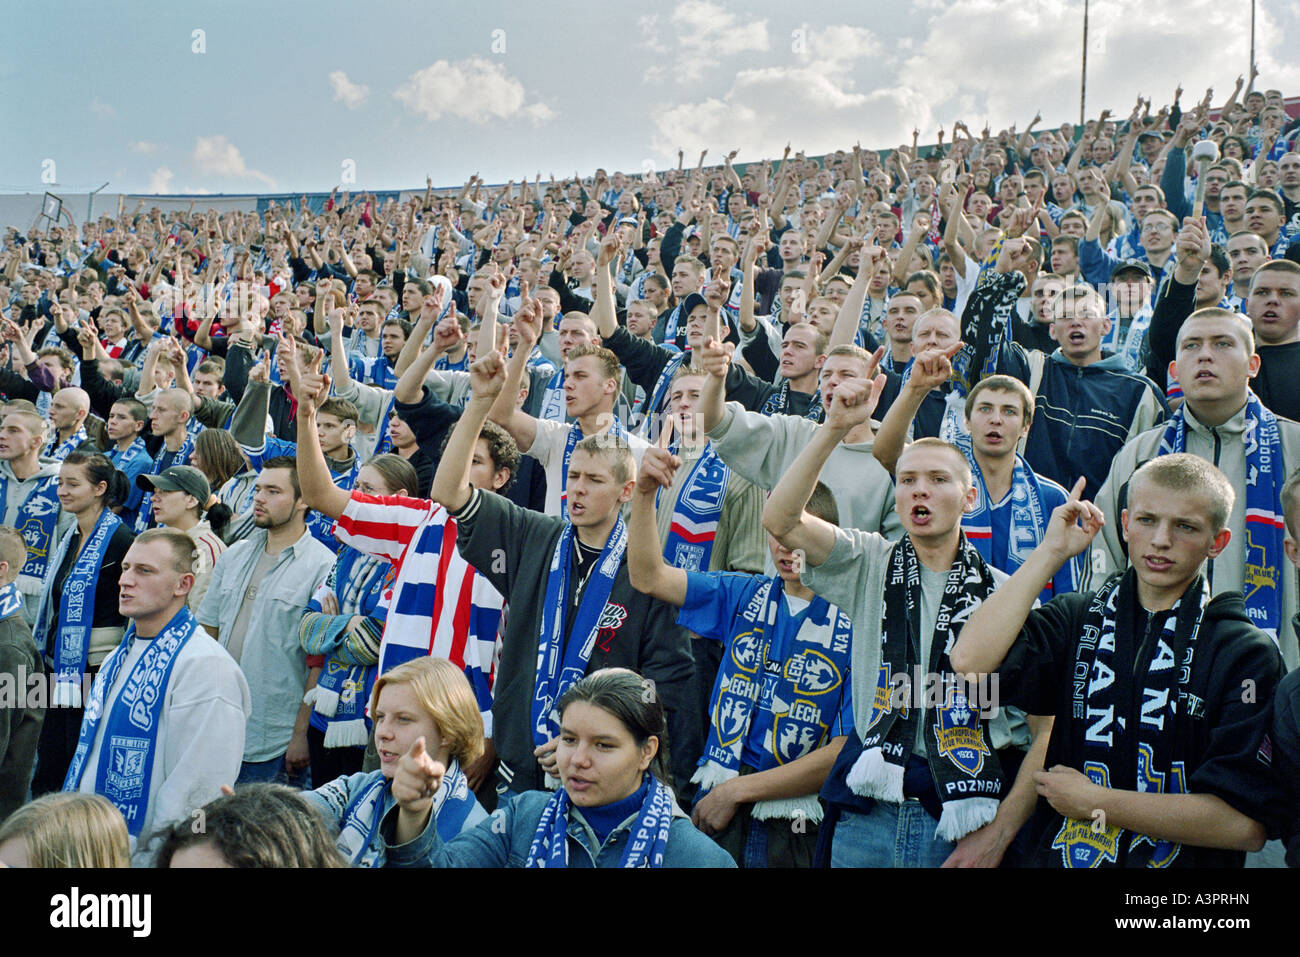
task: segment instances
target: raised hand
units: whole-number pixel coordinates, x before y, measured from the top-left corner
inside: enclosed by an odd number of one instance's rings
[[[470,380],[473,397],[477,399],[495,399],[502,392],[506,379],[506,364],[504,358],[495,350],[477,359],[470,367]]]
[[[433,796],[438,790],[446,770],[442,764],[434,760],[426,751],[425,738],[421,735],[400,759],[392,780],[392,793],[395,801],[404,811],[423,815],[431,806]]]
[[[926,392],[941,387],[952,375],[951,359],[964,347],[964,343],[959,342],[950,347],[929,349],[915,356],[907,383],[908,388]]]
[[[693,363],[701,367],[710,375],[716,378],[725,379],[728,372],[734,350],[734,344],[721,342],[716,338],[710,337],[701,348]]]
[[[682,464],[680,457],[669,453],[675,422],[674,416],[666,412],[660,418],[661,426],[660,433],[653,446],[646,450],[637,473],[636,490],[641,493],[653,495],[660,488],[670,488],[677,470]]]
[[[1104,515],[1094,503],[1081,500],[1081,496],[1086,484],[1086,478],[1080,477],[1073,486],[1066,502],[1053,511],[1042,542],[1043,546],[1053,550],[1063,561],[1082,553],[1091,543],[1104,524]]]

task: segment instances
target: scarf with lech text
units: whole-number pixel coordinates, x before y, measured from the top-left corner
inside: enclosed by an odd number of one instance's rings
[[[850,664],[852,625],[847,615],[821,597],[815,597],[799,614],[791,614],[781,579],[756,576],[750,600],[730,624],[731,634],[713,688],[710,712],[711,722],[704,754],[692,780],[705,792],[740,774],[746,743],[759,757],[754,770],[760,772],[788,764],[824,745],[831,735],[843,697]],[[779,818],[821,821],[822,807],[814,794],[800,797],[755,802],[751,815],[757,819]]]

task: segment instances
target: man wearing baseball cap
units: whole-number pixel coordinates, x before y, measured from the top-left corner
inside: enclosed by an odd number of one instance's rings
[[[213,566],[227,546],[219,533],[230,519],[230,509],[223,504],[214,503],[210,513],[208,508],[212,495],[208,480],[200,470],[191,466],[173,466],[156,475],[139,475],[136,484],[145,491],[152,492],[153,519],[158,526],[174,528],[184,532],[193,540],[198,555],[195,565],[195,579],[188,602],[191,609],[196,611],[207,589]],[[218,524],[215,530],[212,525],[213,520]]]

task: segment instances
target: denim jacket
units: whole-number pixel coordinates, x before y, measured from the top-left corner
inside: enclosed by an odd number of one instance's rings
[[[381,824],[381,831],[388,840],[387,867],[427,866],[480,868],[497,867],[523,867],[551,792],[527,791],[477,825],[466,829],[452,841],[442,842],[432,822],[419,837],[403,845],[391,845],[397,815],[389,813]],[[571,810],[568,828],[570,866],[585,868],[617,868],[638,815],[632,814],[609,834],[604,844],[598,845],[595,834],[576,807]],[[675,804],[663,866],[670,868],[705,867],[736,867],[732,857],[694,827],[687,815]]]

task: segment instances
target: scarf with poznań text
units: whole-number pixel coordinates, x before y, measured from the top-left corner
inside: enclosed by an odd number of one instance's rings
[[[747,741],[759,756],[755,772],[786,765],[824,745],[833,732],[850,665],[852,625],[847,615],[821,597],[815,597],[799,614],[791,614],[781,578],[753,577],[755,588],[746,606],[735,618],[713,690],[710,711],[711,720],[705,752],[691,781],[700,785],[702,794],[739,774]],[[756,819],[802,819],[817,823],[822,819],[822,807],[814,794],[800,797],[755,802],[751,814]]]
[[[619,865],[624,868],[663,867],[674,804],[671,792],[661,781],[651,775],[650,785]],[[571,802],[566,789],[560,788],[552,796],[543,811],[524,866],[528,868],[568,867],[568,821]]]
[[[1088,674],[1086,693],[1081,682],[1075,684],[1070,752],[1084,757],[1082,772],[1100,787],[1155,793],[1187,793],[1187,739],[1176,732],[1181,714],[1198,706],[1187,690],[1200,626],[1210,597],[1208,583],[1199,575],[1170,610],[1156,613],[1164,616],[1164,626],[1153,642],[1135,632],[1136,571],[1132,568],[1110,577],[1095,594],[1084,618],[1082,631],[1075,648],[1074,674]],[[1084,868],[1113,865],[1164,868],[1174,861],[1182,845],[1123,830],[1117,826],[1099,827],[1104,821],[1064,819],[1050,846],[1061,853],[1061,867]]]
[[[1276,416],[1260,402],[1253,392],[1248,391],[1243,438],[1246,469],[1245,532],[1248,543],[1244,584],[1246,612],[1253,624],[1270,635],[1277,642],[1281,616],[1281,568],[1284,562],[1283,541],[1285,528],[1282,516],[1281,493],[1286,477],[1280,433]],[[1179,453],[1186,450],[1185,404],[1172,415],[1166,427],[1157,454]],[[1253,553],[1261,556],[1257,564],[1250,562]]]
[[[83,717],[79,740],[63,786],[63,791],[78,791],[88,758],[94,745],[101,718],[106,722],[96,773],[95,792],[119,807],[131,835],[140,836],[149,800],[152,770],[158,747],[159,725],[167,696],[167,686],[174,664],[198,625],[187,607],[183,606],[138,659],[107,716],[104,712],[106,700],[136,639],[136,628],[132,622],[119,646],[108,656],[95,680]]]
[[[864,748],[847,776],[847,784],[857,795],[902,804],[904,771],[916,740],[917,722],[922,722],[929,767],[942,808],[936,837],[953,842],[993,820],[1006,786],[998,758],[988,744],[987,722],[963,691],[964,685],[953,673],[948,656],[963,623],[995,587],[992,572],[963,534],[960,540],[958,556],[947,577],[937,617],[929,659],[923,666],[940,679],[946,691],[937,707],[915,707],[916,688],[896,697],[895,676],[914,674],[920,667],[920,612],[921,606],[920,563],[910,538],[906,533],[890,551],[886,576],[881,634],[880,682],[868,723],[858,731]]]

